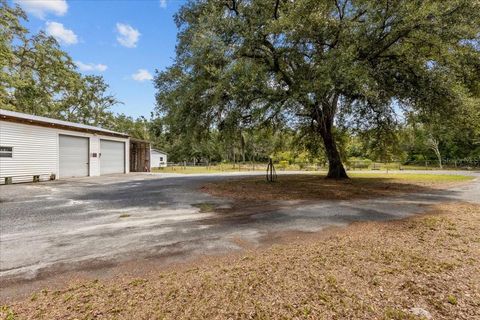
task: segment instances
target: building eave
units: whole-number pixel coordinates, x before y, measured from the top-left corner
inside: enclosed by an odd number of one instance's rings
[[[31,115],[5,110],[0,109],[0,120],[5,121],[23,124],[39,126],[43,127],[60,129],[64,130],[82,132],[93,134],[116,137],[121,138],[129,138],[128,134],[113,131],[97,127],[86,125],[50,118]]]

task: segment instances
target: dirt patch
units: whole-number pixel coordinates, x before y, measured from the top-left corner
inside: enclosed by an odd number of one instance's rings
[[[274,183],[267,182],[264,177],[257,176],[209,183],[202,186],[200,190],[216,196],[248,201],[257,200],[265,201],[284,200],[340,200],[357,199],[388,196],[394,196],[409,193],[436,193],[443,189],[466,183],[461,181],[451,181],[447,179],[430,180],[428,176],[424,179],[416,175],[414,179],[405,178],[405,175],[399,176],[391,175],[391,177],[356,177],[346,180],[330,180],[318,175],[283,175]]]
[[[291,233],[286,235],[281,243],[262,249],[251,249],[238,256],[207,259],[198,264],[165,272],[155,272],[142,278],[120,277],[109,280],[74,282],[66,289],[55,291],[43,290],[32,294],[30,298],[2,307],[0,317],[16,319],[113,319],[124,318],[147,319],[229,319],[249,318],[362,319],[416,319],[409,310],[415,307],[429,311],[435,319],[478,319],[480,315],[480,206],[471,204],[449,204],[435,207],[430,213],[401,221],[356,223],[346,228],[332,230],[328,233]]]

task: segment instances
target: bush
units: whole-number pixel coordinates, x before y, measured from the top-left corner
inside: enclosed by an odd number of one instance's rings
[[[289,163],[289,161],[283,160],[281,161],[279,161],[278,167],[282,169],[286,169],[288,167]]]
[[[348,165],[354,169],[365,169],[369,168],[372,164],[372,160],[368,159],[354,158],[349,158],[347,161]]]

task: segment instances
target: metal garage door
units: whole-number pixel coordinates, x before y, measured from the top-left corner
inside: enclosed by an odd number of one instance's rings
[[[100,140],[100,148],[101,158],[100,165],[100,174],[125,173],[125,143],[116,141],[108,140]]]
[[[89,175],[89,138],[64,135],[59,135],[59,159],[60,171],[59,173],[61,178],[72,177],[83,177]]]

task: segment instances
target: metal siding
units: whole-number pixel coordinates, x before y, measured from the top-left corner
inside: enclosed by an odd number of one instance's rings
[[[100,174],[102,175],[106,174],[121,173],[125,173],[126,163],[125,150],[126,150],[124,142],[100,139],[100,151],[101,155],[100,160]]]
[[[55,128],[50,128],[27,124],[23,124],[0,120],[0,145],[13,146],[13,158],[0,158],[0,184],[4,184],[4,177],[13,177],[13,182],[31,182],[34,175],[42,175],[42,179],[53,174],[58,178],[62,178],[59,174],[60,161],[59,160],[59,135],[61,134],[82,137],[88,137],[90,141],[89,150],[90,154],[97,153],[96,158],[90,156],[90,161],[89,176],[100,176],[100,159],[98,155],[100,152],[100,139],[105,139],[123,142],[125,146],[124,152],[125,156],[125,172],[128,173],[129,149],[129,138],[124,138],[108,137],[100,135],[71,131]]]
[[[151,153],[151,168],[166,167],[167,165],[167,155],[154,150],[152,150]],[[160,157],[163,157],[163,162],[161,165]]]
[[[0,158],[0,180],[4,181],[4,177],[14,177],[13,182],[32,181],[33,175],[48,175],[57,173],[57,157],[58,153],[57,144],[57,135],[54,130],[50,130],[40,127],[33,126],[0,121],[0,145],[13,147],[13,158]]]
[[[84,177],[89,175],[89,139],[86,137],[82,137],[66,135],[59,135],[59,154],[60,176],[61,178],[70,177]]]

